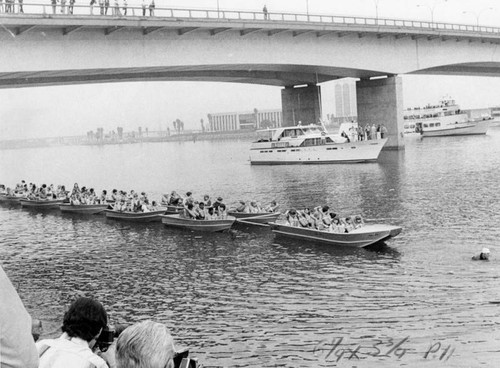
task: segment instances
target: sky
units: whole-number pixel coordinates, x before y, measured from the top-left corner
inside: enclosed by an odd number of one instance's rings
[[[121,125],[126,131],[135,130],[140,126],[155,130],[166,130],[167,126],[172,128],[172,121],[178,118],[184,121],[186,129],[200,129],[200,118],[206,122],[208,113],[261,110],[281,108],[281,89],[277,87],[224,83],[200,82],[124,82],[118,83],[9,89],[0,89],[0,140],[60,136],[83,135],[88,131],[103,127],[105,131],[110,131]],[[377,10],[379,18],[394,18],[430,21],[432,13],[435,22],[443,22],[500,26],[500,4],[490,0],[430,0],[271,0],[261,1],[239,0],[156,0],[156,7],[222,9],[260,11],[265,3],[269,11],[318,14],[331,14],[374,17]],[[451,95],[464,109],[488,107],[500,105],[500,78],[403,75],[403,98],[405,106],[417,106],[436,102],[445,95]],[[335,82],[321,84],[324,116],[335,111],[333,94]],[[130,6],[140,5],[141,0],[127,0]]]

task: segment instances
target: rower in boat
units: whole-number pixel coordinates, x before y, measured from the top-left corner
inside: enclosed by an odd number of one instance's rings
[[[279,206],[276,201],[277,200],[272,200],[268,206],[265,209],[266,212],[277,212],[279,207]]]
[[[300,224],[298,215],[296,210],[292,208],[285,213],[285,216],[287,221],[287,225],[290,226],[298,227]]]
[[[190,203],[187,203],[184,209],[181,213],[181,215],[183,218],[192,219],[196,219],[197,215],[197,214],[194,208],[194,204],[192,202],[188,202]]]

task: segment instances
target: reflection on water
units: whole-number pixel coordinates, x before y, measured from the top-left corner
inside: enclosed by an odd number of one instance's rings
[[[341,366],[373,367],[426,366],[493,366],[500,338],[495,328],[500,320],[496,302],[500,301],[498,247],[500,216],[500,193],[498,184],[500,161],[500,130],[492,128],[487,136],[428,139],[410,142],[404,152],[383,152],[379,163],[355,165],[252,167],[247,162],[249,142],[198,142],[96,147],[69,147],[1,152],[0,180],[11,185],[20,180],[71,185],[74,181],[97,189],[145,190],[157,196],[163,192],[177,190],[224,197],[230,203],[241,199],[278,200],[283,209],[328,203],[340,214],[360,213],[371,219],[403,226],[403,231],[396,239],[370,249],[342,249],[274,237],[269,230],[259,227],[238,226],[229,233],[204,234],[166,228],[159,224],[125,224],[98,216],[61,215],[58,211],[38,212],[0,206],[0,259],[32,315],[43,320],[48,331],[56,330],[66,307],[77,294],[94,295],[104,303],[114,323],[129,323],[148,318],[166,323],[174,332],[180,345],[191,345],[191,351],[208,366],[298,367]],[[492,250],[492,260],[486,263],[469,261],[484,245]],[[343,339],[328,357],[323,348],[332,346]],[[358,344],[362,348],[351,357]]]

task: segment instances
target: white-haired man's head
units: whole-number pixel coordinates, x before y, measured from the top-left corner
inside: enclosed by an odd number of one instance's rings
[[[117,341],[116,352],[116,362],[118,368],[174,368],[173,360],[175,352],[174,348],[173,339],[167,327],[163,324],[150,321],[144,321],[133,325],[125,329],[120,335]]]

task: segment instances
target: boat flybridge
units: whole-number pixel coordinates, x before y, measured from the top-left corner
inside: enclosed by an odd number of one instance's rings
[[[357,123],[348,123],[349,127],[341,127],[342,134],[331,134],[327,132],[324,126],[315,124],[307,125],[301,125],[262,130],[257,131],[259,139],[252,143],[250,154],[250,164],[303,164],[326,163],[351,163],[376,161],[387,139],[356,141],[348,137],[358,137],[354,133],[357,128]]]

